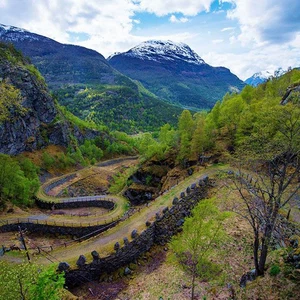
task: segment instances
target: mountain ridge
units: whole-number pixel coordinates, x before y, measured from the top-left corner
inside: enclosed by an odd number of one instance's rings
[[[51,90],[57,95],[59,103],[66,106],[74,115],[84,120],[92,121],[97,124],[106,125],[112,130],[123,130],[132,133],[143,129],[150,130],[156,130],[165,123],[175,124],[177,116],[181,113],[182,109],[165,102],[149,92],[140,84],[122,74],[111,66],[102,55],[95,51],[79,46],[61,44],[51,39],[14,27],[2,25],[0,29],[0,40],[13,43],[16,48],[28,56],[44,77]],[[78,93],[81,89],[89,91],[83,96]],[[143,120],[143,116],[148,116],[148,121]],[[115,121],[119,120],[119,128]]]
[[[166,41],[162,40],[150,40],[142,43],[132,48],[123,54],[126,56],[133,57],[138,57],[143,60],[143,59],[156,61],[165,60],[169,60],[173,61],[177,59],[190,63],[198,64],[200,65],[205,63],[203,59],[186,44],[182,43],[176,43],[169,40]],[[107,58],[108,61],[116,55],[122,54],[119,52],[112,55]],[[159,55],[158,58],[152,55],[154,53]]]
[[[123,83],[130,84],[130,80],[112,68],[106,60],[103,55],[94,50],[79,46],[68,44],[63,44],[44,36],[30,32],[26,30],[17,27],[0,24],[0,41],[11,43],[26,56],[30,57],[31,61],[39,70],[45,78],[50,87],[60,86],[64,84],[89,83],[114,84],[121,84]]]
[[[138,80],[149,90],[160,98],[180,106],[198,109],[211,109],[215,102],[222,99],[226,92],[235,92],[239,91],[244,87],[244,83],[228,69],[224,67],[213,67],[204,62],[204,60],[187,45],[182,43],[176,43],[169,41],[151,40],[140,44],[123,53],[111,55],[108,59],[109,63],[117,70],[133,79]]]
[[[287,72],[288,71],[284,70],[280,67],[274,71],[272,71],[266,70],[254,73],[253,75],[245,80],[245,83],[252,86],[256,86],[267,81],[269,78],[273,77],[277,77],[281,76]]]

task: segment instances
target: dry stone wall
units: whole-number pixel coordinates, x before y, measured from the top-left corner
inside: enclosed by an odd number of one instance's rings
[[[208,178],[206,177],[205,179],[200,181],[198,185],[193,185],[193,188],[190,188],[188,194],[181,194],[182,197],[173,202],[173,206],[169,209],[165,208],[162,213],[156,215],[156,219],[153,223],[147,222],[148,228],[140,234],[135,233],[135,237],[132,242],[128,243],[128,239],[124,236],[124,242],[120,243],[124,247],[115,247],[116,252],[109,256],[101,259],[97,254],[95,257],[96,250],[92,252],[93,260],[91,263],[82,265],[77,269],[71,270],[65,267],[66,277],[66,286],[70,287],[78,285],[91,280],[98,280],[102,274],[113,272],[135,261],[144,253],[150,250],[151,247],[156,244],[163,245],[170,241],[171,237],[182,230],[182,226],[184,222],[184,218],[190,215],[193,208],[200,200],[205,198],[207,194],[207,190],[210,185]],[[62,270],[64,268],[58,268]]]

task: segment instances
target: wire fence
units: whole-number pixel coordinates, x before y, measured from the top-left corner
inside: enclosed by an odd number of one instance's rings
[[[0,233],[1,231],[1,227],[9,225],[24,224],[46,225],[47,226],[68,227],[77,228],[84,227],[88,227],[104,225],[108,224],[120,219],[120,217],[116,216],[118,217],[110,217],[103,219],[105,220],[101,220],[86,222],[77,222],[59,221],[43,219],[33,218],[16,218],[4,220],[1,221],[0,226]]]

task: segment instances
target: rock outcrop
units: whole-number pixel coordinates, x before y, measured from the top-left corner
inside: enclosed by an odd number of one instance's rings
[[[0,153],[15,155],[26,151],[30,151],[41,148],[49,144],[68,146],[71,134],[78,140],[81,141],[85,138],[94,138],[98,133],[92,130],[87,130],[84,133],[76,126],[67,121],[62,114],[56,107],[55,103],[48,90],[43,78],[35,68],[31,65],[15,50],[10,46],[4,44],[0,44],[0,85],[13,88],[20,93],[19,105],[22,110],[12,107],[8,107],[8,117],[0,119]],[[4,102],[6,101],[4,95],[0,95],[2,103],[7,106]]]
[[[298,83],[295,84],[289,87],[283,97],[282,96],[281,104],[284,105],[290,102],[293,103],[299,103],[300,101],[300,84]]]

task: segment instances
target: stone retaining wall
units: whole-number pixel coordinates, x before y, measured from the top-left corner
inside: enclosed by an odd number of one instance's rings
[[[200,200],[205,198],[209,184],[207,176],[205,180],[201,180],[197,186],[194,184],[188,189],[189,193],[185,195],[179,200],[173,201],[174,205],[170,209],[165,208],[162,213],[156,216],[156,221],[149,225],[148,228],[139,235],[130,243],[122,243],[124,246],[111,255],[105,258],[93,259],[92,263],[82,265],[80,268],[66,271],[66,286],[71,287],[93,280],[98,280],[100,275],[106,273],[110,273],[133,262],[142,254],[150,250],[150,249],[154,244],[158,244],[162,245],[170,241],[171,237],[178,232],[182,230],[182,226],[184,222],[184,218],[190,215],[192,209]]]
[[[78,200],[78,201],[58,202],[45,202],[39,199],[36,199],[36,202],[37,206],[43,209],[63,209],[72,208],[93,207],[99,207],[111,210],[114,209],[115,203],[111,201],[107,200],[94,200],[82,201]]]
[[[59,226],[42,224],[38,224],[29,222],[21,223],[10,224],[4,225],[0,227],[0,232],[4,232],[19,231],[19,226],[22,230],[26,230],[32,233],[56,234],[63,235],[69,235],[80,238],[86,235],[92,236],[100,233],[116,225],[120,221],[114,221],[116,222],[111,222],[107,224],[98,225],[82,227],[74,226]]]
[[[76,174],[72,174],[67,176],[66,176],[62,178],[61,179],[49,184],[44,187],[44,190],[47,195],[52,189],[73,179],[77,176]]]

